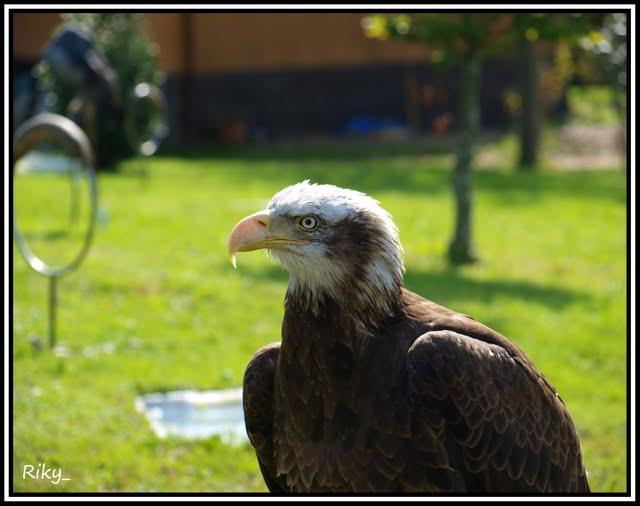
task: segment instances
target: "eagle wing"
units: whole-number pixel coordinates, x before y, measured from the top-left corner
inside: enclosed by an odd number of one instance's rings
[[[286,493],[284,480],[276,478],[273,444],[274,379],[280,348],[280,343],[272,343],[258,350],[253,356],[246,369],[243,382],[243,408],[246,428],[249,439],[256,452],[260,469],[269,490],[273,493]]]
[[[452,320],[465,323],[451,326],[458,328],[459,332],[450,329],[427,332],[414,341],[408,352],[411,401],[415,416],[427,422],[446,446],[451,464],[461,473],[469,489],[491,492],[589,492],[576,431],[568,412],[559,396],[521,351],[497,333],[458,314]],[[474,337],[461,333],[466,326],[487,335]]]

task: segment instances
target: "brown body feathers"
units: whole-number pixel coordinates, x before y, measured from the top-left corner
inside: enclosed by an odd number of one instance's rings
[[[568,412],[557,393],[520,349],[496,332],[477,322],[404,290],[394,316],[389,318],[375,336],[358,339],[337,308],[327,307],[320,318],[287,303],[282,344],[273,344],[259,350],[248,365],[244,382],[244,405],[247,430],[269,489],[273,492],[400,492],[553,493],[589,491],[576,432]]]

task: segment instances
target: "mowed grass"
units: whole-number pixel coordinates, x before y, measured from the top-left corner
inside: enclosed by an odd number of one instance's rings
[[[118,174],[100,174],[100,205],[104,212],[93,247],[81,268],[59,282],[58,339],[67,356],[58,356],[29,344],[35,334],[47,342],[46,280],[32,272],[14,248],[13,341],[13,484],[15,491],[156,491],[201,492],[266,491],[250,446],[228,447],[215,438],[203,441],[156,438],[145,420],[134,408],[134,398],[141,393],[185,388],[208,389],[241,386],[244,369],[254,350],[279,339],[287,277],[262,251],[238,255],[238,271],[233,271],[226,254],[227,236],[238,219],[263,207],[280,188],[304,179],[354,188],[372,194],[391,212],[400,229],[406,256],[406,286],[422,295],[470,315],[506,335],[524,349],[560,392],[577,426],[593,491],[624,491],[626,486],[626,185],[621,171],[516,173],[498,168],[474,173],[475,204],[474,231],[482,262],[453,270],[443,259],[452,229],[452,204],[448,158],[378,148],[298,150],[291,152],[252,149],[160,156],[146,162],[148,178],[137,176],[141,161],[126,162]],[[70,480],[58,485],[21,478],[23,465],[41,463],[60,468]]]

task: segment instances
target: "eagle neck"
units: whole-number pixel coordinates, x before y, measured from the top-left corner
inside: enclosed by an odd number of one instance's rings
[[[385,324],[397,314],[401,291],[401,287],[393,290],[388,290],[372,293],[367,297],[359,297],[353,294],[358,292],[358,288],[352,284],[352,288],[341,291],[343,295],[336,297],[330,294],[317,291],[302,290],[298,284],[290,283],[285,300],[285,324],[289,322],[289,328],[303,334],[307,333],[311,330],[320,334],[318,338],[337,340],[342,341],[345,345],[358,347],[358,341],[376,335]]]

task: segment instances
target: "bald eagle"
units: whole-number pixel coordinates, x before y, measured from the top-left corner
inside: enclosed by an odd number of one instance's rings
[[[521,349],[495,331],[469,317],[432,302],[403,287],[403,252],[395,223],[377,201],[361,192],[305,181],[278,192],[265,209],[243,219],[234,227],[227,246],[235,266],[235,253],[265,248],[290,273],[280,342],[261,347],[250,360],[244,376],[243,403],[246,428],[265,481],[271,492],[349,492],[584,493],[589,489],[576,430],[560,396]]]

